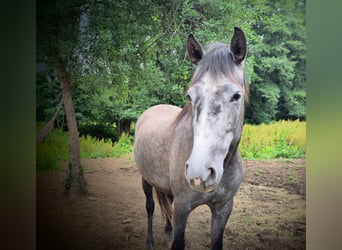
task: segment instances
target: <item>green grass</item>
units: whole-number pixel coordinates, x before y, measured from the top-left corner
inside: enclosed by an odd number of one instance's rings
[[[306,123],[298,121],[279,121],[268,125],[262,124],[257,126],[245,124],[239,148],[243,159],[262,159],[285,158],[294,158],[303,157],[305,154],[306,130]],[[57,170],[63,161],[69,160],[68,143],[68,134],[58,129],[53,129],[41,143],[37,144],[36,159],[36,165],[37,171],[52,170]],[[118,142],[113,144],[110,140],[100,140],[90,136],[80,136],[80,149],[81,159],[93,158],[120,157],[126,154],[133,152],[133,137],[123,133]]]
[[[95,138],[88,135],[86,136],[81,136],[80,139],[80,151],[81,159],[92,158],[100,158],[113,157],[114,155],[114,151],[113,144],[110,140],[106,140],[102,139],[100,140]]]
[[[62,131],[58,129],[52,129],[46,138],[40,143],[36,145],[36,167],[37,171],[48,170],[48,169],[55,170],[59,169],[60,164],[64,161],[69,160],[68,141],[68,137],[67,133]]]
[[[295,158],[304,157],[306,150],[306,123],[298,121],[280,121],[269,124],[251,125],[246,124],[243,129],[243,133],[241,139],[239,147],[240,152],[243,159],[262,159],[285,158]]]
[[[54,170],[58,170],[62,162],[69,160],[69,152],[68,145],[69,141],[67,132],[64,132],[58,129],[52,129],[48,135],[41,143],[37,144],[36,151],[36,167],[37,171]],[[119,141],[113,144],[110,140],[105,140],[103,139],[99,140],[93,137],[89,136],[81,136],[79,141],[80,143],[80,153],[81,159],[94,158],[119,157],[133,151],[133,138],[130,136],[124,134],[120,137]]]

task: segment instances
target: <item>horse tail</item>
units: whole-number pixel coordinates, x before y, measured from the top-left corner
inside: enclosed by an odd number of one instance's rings
[[[156,192],[158,200],[161,210],[163,217],[168,219],[171,224],[172,222],[173,212],[172,205],[172,201],[170,197],[166,194],[158,190],[156,190]]]

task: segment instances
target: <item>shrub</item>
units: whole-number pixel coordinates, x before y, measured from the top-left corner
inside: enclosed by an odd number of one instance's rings
[[[124,133],[125,134],[122,134],[118,142],[114,144],[114,157],[119,157],[125,154],[133,152],[133,144],[134,138],[131,136]]]

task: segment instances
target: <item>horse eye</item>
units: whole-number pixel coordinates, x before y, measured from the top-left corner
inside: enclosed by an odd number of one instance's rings
[[[190,96],[191,95],[187,94],[187,97],[190,102],[192,101]]]
[[[238,101],[240,99],[241,95],[240,93],[235,93],[232,97],[230,101],[233,102],[234,101]]]

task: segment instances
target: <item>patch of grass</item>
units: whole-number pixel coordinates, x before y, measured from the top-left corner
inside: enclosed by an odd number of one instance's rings
[[[36,145],[36,167],[37,171],[52,170],[57,170],[62,162],[69,160],[68,141],[69,143],[68,134],[59,129],[52,129],[48,135],[43,141]]]
[[[87,135],[85,136],[81,136],[80,139],[80,151],[81,157],[82,159],[91,158],[100,158],[113,157],[115,153],[114,151],[113,144],[111,140],[105,140],[103,139],[99,140],[96,138]]]
[[[295,158],[304,157],[306,150],[306,123],[298,120],[296,121],[280,121],[269,124],[253,125],[245,124],[239,147],[240,152],[243,159],[262,159],[285,158]]]
[[[69,160],[69,147],[68,149],[69,140],[67,132],[57,129],[52,129],[45,139],[36,146],[36,171],[58,170],[62,162]],[[88,135],[79,137],[80,147],[80,153],[81,159],[94,158],[116,157],[120,157],[133,151],[133,137],[125,134],[120,137],[119,141],[113,144],[111,140],[98,139]]]
[[[302,157],[305,155],[306,129],[306,123],[298,121],[282,121],[272,123],[268,125],[262,124],[257,126],[245,124],[239,147],[243,159],[255,159],[292,158]],[[49,134],[41,143],[37,144],[36,159],[36,167],[37,171],[52,170],[57,170],[62,162],[69,160],[69,152],[68,145],[69,141],[67,133],[57,129],[53,129]],[[111,140],[99,140],[88,135],[80,137],[80,153],[82,159],[89,158],[120,157],[129,154],[133,151],[133,145],[134,137],[124,134],[119,139],[119,141],[113,144]],[[38,129],[42,124],[37,124]]]

